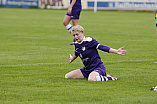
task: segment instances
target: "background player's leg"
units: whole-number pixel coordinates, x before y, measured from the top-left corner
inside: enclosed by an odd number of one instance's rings
[[[74,26],[78,25],[79,21],[79,19],[72,19],[73,26]]]
[[[63,21],[63,25],[67,27],[65,28],[70,32],[71,32],[72,26],[69,22],[71,21],[71,17],[67,15],[66,14]]]

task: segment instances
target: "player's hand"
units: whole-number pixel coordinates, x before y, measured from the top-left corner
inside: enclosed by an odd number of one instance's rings
[[[125,50],[121,50],[125,47],[124,46],[122,47],[117,50],[117,54],[122,55],[124,55],[128,52]]]

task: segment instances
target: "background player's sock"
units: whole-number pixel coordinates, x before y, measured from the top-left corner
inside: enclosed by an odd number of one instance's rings
[[[71,34],[72,25],[70,24],[69,23],[66,27],[66,28]]]

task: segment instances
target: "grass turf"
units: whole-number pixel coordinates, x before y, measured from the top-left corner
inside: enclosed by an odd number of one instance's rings
[[[20,8],[0,8],[0,85],[0,103],[7,104],[15,103],[34,104],[54,104],[105,104],[103,103],[111,104],[155,104],[157,101],[156,96],[156,92],[148,90],[152,87],[157,86],[157,57],[157,40],[155,22],[155,12],[142,12],[120,11],[99,11],[95,13],[92,11],[82,11],[79,24],[85,28],[85,35],[94,38],[102,44],[107,45],[116,49],[124,45],[128,53],[124,56],[120,56],[99,51],[102,60],[107,69],[107,73],[110,73],[122,79],[118,81],[96,82],[88,82],[87,79],[65,79],[64,76],[67,72],[83,67],[80,58],[76,59],[72,64],[68,64],[69,54],[72,54],[74,50],[74,46],[69,46],[73,39],[62,24],[64,16],[67,10],[24,9]]]

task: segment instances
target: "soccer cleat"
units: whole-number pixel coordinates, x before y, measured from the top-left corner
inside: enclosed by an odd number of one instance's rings
[[[150,91],[154,91],[155,88],[153,86],[150,90]]]
[[[153,87],[149,90],[152,91],[157,91],[157,85],[156,87]]]
[[[117,77],[115,77],[110,74],[107,74],[107,77],[111,77],[113,81],[114,80],[121,80]]]
[[[117,77],[113,77],[117,80],[121,80]]]

